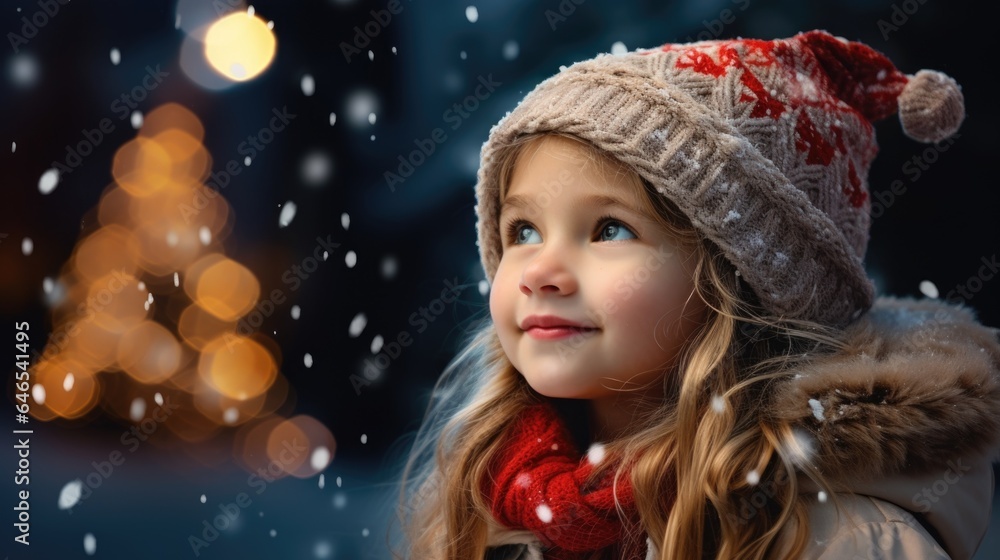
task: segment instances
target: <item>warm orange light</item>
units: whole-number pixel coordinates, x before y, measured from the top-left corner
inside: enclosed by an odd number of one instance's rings
[[[133,275],[116,272],[100,278],[91,283],[85,304],[83,320],[93,321],[103,328],[116,333],[122,333],[146,318],[148,311],[146,304],[149,291],[139,288],[139,281]]]
[[[124,144],[115,154],[112,167],[112,174],[120,186],[134,196],[147,196],[164,187],[171,179],[173,162],[169,154],[159,143],[147,138],[140,136]]]
[[[33,372],[35,383],[44,387],[44,406],[57,415],[66,418],[75,418],[81,416],[91,409],[96,403],[97,383],[92,371],[82,364],[63,355],[36,362]],[[66,383],[67,374],[72,374],[73,384]]]
[[[159,106],[143,116],[143,124],[139,132],[139,136],[153,137],[169,129],[178,129],[184,132],[200,143],[204,138],[204,127],[196,115],[186,108],[174,102],[170,102]]]
[[[198,304],[217,317],[225,321],[235,321],[252,309],[260,296],[260,287],[256,278],[249,269],[230,259],[224,259],[209,266],[201,274],[197,281],[195,297]]]
[[[197,305],[188,305],[182,312],[178,324],[178,332],[185,342],[191,347],[199,350],[204,348],[210,341],[227,332],[235,332],[236,321],[224,321]]]
[[[206,345],[201,354],[198,364],[198,372],[209,385],[225,396],[240,400],[250,399],[266,391],[272,384],[277,374],[277,367],[270,353],[251,338],[227,334],[217,338]]]
[[[180,345],[169,331],[158,323],[151,321],[143,321],[124,333],[118,346],[117,356],[122,369],[137,381],[147,384],[158,383],[168,378],[176,372],[181,363],[182,353]]]
[[[285,471],[294,476],[301,478],[310,477],[324,470],[332,460],[336,450],[336,444],[333,436],[327,428],[316,419],[306,415],[300,415],[289,419],[275,427],[271,432],[268,439],[267,452],[271,460],[280,464]]]
[[[204,45],[205,56],[213,69],[229,80],[240,82],[249,80],[257,76],[269,66],[275,54],[276,42],[273,32],[261,18],[241,11],[230,14],[219,19],[210,26],[205,36]]]
[[[98,229],[79,243],[75,251],[73,262],[81,277],[93,282],[105,276],[116,272],[134,276],[138,268],[138,259],[139,245],[134,235],[127,229],[118,225],[110,225]]]

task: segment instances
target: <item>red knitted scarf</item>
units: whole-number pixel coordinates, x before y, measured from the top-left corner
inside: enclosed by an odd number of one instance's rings
[[[613,486],[615,468],[610,468],[594,485],[586,486],[586,480],[603,458],[603,448],[595,443],[582,458],[557,410],[547,402],[527,407],[508,429],[504,447],[491,464],[490,474],[484,482],[483,491],[496,521],[510,529],[524,529],[532,531],[546,547],[544,555],[545,560],[578,560],[588,558],[592,552],[612,547],[628,549],[618,551],[615,557],[623,560],[644,559],[646,555],[645,537],[634,503],[629,476],[620,476],[615,493]],[[615,505],[616,493],[618,502],[627,515],[623,520]],[[623,543],[628,530],[634,535],[628,544]]]

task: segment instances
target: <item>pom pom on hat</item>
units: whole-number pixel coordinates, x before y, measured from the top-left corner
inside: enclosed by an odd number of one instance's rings
[[[910,78],[898,98],[899,116],[904,132],[912,139],[927,143],[939,141],[952,136],[959,128],[965,116],[963,95],[956,81],[942,72],[930,70],[920,70]]]

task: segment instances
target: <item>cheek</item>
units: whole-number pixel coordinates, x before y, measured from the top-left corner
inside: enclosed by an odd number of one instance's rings
[[[501,261],[490,289],[489,300],[490,313],[494,323],[500,326],[505,318],[512,312],[512,297],[510,292],[512,288],[516,289],[516,284],[512,287],[503,263],[503,261]]]
[[[613,301],[618,310],[610,314],[614,321],[632,336],[647,342],[654,340],[654,333],[663,332],[680,318],[682,310],[693,288],[689,280],[674,268],[661,268],[648,274],[633,274],[605,288],[605,293],[609,294],[608,301]]]

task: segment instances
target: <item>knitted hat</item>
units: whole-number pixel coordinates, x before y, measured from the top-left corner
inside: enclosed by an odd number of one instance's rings
[[[911,76],[900,73],[884,55],[861,43],[848,41],[819,30],[777,40],[724,40],[665,45],[618,55],[603,54],[567,67],[540,83],[494,126],[482,148],[476,189],[478,246],[487,279],[492,283],[502,254],[499,219],[498,149],[528,133],[554,131],[572,134],[632,168],[680,208],[698,230],[722,249],[767,310],[777,315],[842,327],[872,306],[875,289],[862,266],[871,226],[867,173],[877,150],[872,123],[898,111],[904,132],[916,141],[937,142],[954,134],[964,118],[964,102],[958,83],[941,72],[922,70]]]

